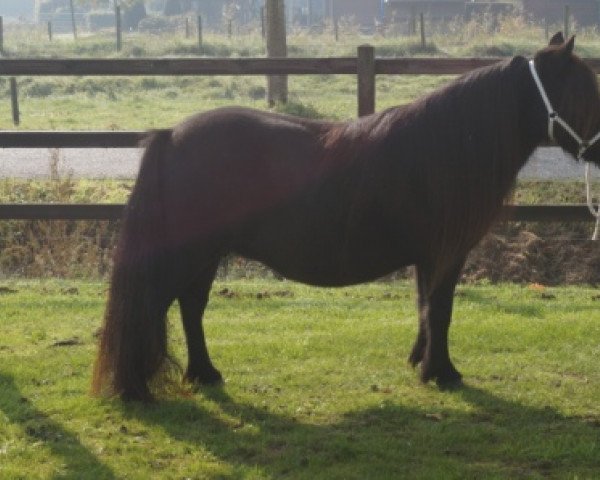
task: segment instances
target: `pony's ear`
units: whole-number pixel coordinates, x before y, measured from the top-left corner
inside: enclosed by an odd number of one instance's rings
[[[549,42],[549,46],[556,45],[561,45],[565,43],[565,39],[561,30],[553,35]]]
[[[564,47],[565,51],[569,54],[572,54],[574,49],[575,39],[575,35],[572,35],[569,39],[565,44]]]

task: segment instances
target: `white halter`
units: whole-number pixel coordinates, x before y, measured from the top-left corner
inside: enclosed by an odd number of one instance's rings
[[[548,136],[550,140],[555,141],[554,132],[554,124],[557,123],[573,138],[578,145],[578,149],[577,160],[582,159],[585,152],[600,139],[600,131],[588,141],[584,141],[574,130],[553,108],[551,104],[535,67],[534,61],[530,59],[529,64],[530,70],[541,97],[548,113]],[[590,176],[590,164],[586,161],[585,170],[586,193],[588,209],[596,219],[596,224],[592,239],[597,241],[600,230],[600,207],[594,207],[591,191]]]

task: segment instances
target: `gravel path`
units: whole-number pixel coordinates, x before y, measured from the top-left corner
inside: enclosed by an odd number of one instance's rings
[[[62,149],[59,165],[59,174],[64,175],[71,174],[76,178],[135,178],[139,164],[141,150],[134,148],[129,149]],[[537,150],[521,173],[520,178],[551,179],[583,179],[584,168],[556,147],[545,147]],[[0,149],[0,177],[7,178],[47,178],[50,173],[50,154],[48,149]]]

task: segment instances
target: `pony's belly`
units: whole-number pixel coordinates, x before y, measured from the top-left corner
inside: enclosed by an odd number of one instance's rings
[[[273,269],[286,278],[295,281],[314,286],[325,287],[340,287],[360,284],[376,280],[392,273],[398,269],[387,269],[382,271],[372,272],[359,271],[346,273],[332,272],[329,275],[325,274],[316,274],[309,272],[293,272],[290,274],[283,273],[277,269]]]
[[[260,252],[241,249],[237,253],[244,257],[261,262],[281,275],[288,279],[316,286],[344,286],[358,284],[375,280],[392,273],[400,268],[416,263],[414,256],[381,250],[357,253],[350,256],[341,255],[338,248],[312,255],[307,248],[297,252],[279,252],[273,249]]]
[[[419,243],[412,238],[408,231],[390,230],[383,222],[359,223],[348,229],[345,223],[335,222],[336,216],[324,208],[312,209],[310,213],[286,210],[285,214],[271,216],[237,232],[231,244],[231,250],[244,257],[259,261],[287,278],[316,286],[341,286],[361,283],[378,279],[408,265],[417,263],[419,256]]]

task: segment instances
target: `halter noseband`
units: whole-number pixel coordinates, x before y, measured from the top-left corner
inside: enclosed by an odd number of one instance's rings
[[[577,160],[582,159],[585,152],[600,139],[600,131],[588,141],[584,141],[574,130],[553,108],[548,97],[535,67],[534,60],[529,60],[529,67],[533,78],[548,113],[548,136],[550,140],[555,141],[554,130],[554,124],[559,123],[578,145],[578,149]],[[585,175],[587,204],[590,211],[596,218],[596,227],[592,239],[597,240],[600,229],[600,206],[597,210],[593,204],[589,175],[589,161],[586,165]]]

